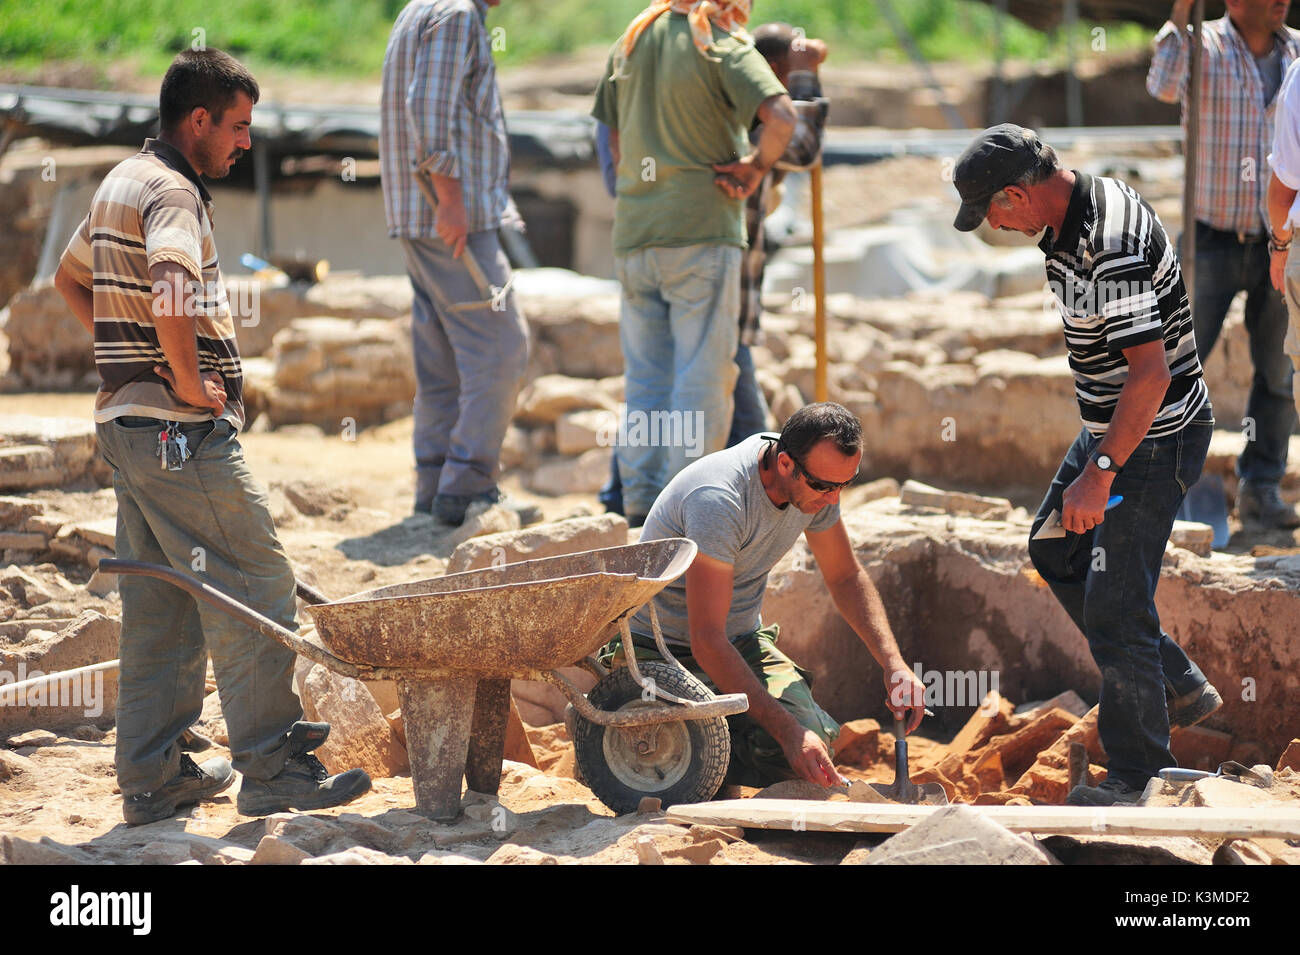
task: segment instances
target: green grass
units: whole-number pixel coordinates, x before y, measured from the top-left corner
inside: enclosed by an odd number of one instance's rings
[[[403,0],[144,0],[0,0],[0,65],[29,69],[53,60],[74,61],[100,66],[126,59],[151,76],[163,71],[174,54],[199,37],[256,67],[269,66],[296,71],[372,79],[377,77],[389,30]],[[592,46],[607,47],[644,5],[644,0],[505,0],[488,15],[489,28],[501,27],[504,46],[496,55],[503,68]],[[753,23],[780,19],[831,42],[835,61],[903,60],[904,54],[873,0],[755,0]],[[923,53],[933,60],[989,61],[994,53],[996,13],[990,6],[963,0],[892,0],[893,6],[912,31]],[[1059,60],[1064,53],[1060,39],[1030,29],[1010,18],[1002,28],[1006,53],[1013,58]],[[1105,28],[1107,50],[1130,49],[1148,42],[1149,36],[1139,27],[1112,25]],[[1090,23],[1080,26],[1078,49],[1086,55],[1093,40]]]

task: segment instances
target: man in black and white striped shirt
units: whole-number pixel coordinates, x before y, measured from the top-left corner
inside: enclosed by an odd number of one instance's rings
[[[1060,309],[1084,427],[1062,462],[1035,519],[1029,547],[1033,564],[1085,635],[1101,674],[1099,734],[1109,758],[1108,777],[1099,787],[1077,786],[1066,799],[1074,805],[1136,803],[1149,779],[1162,767],[1177,765],[1169,749],[1170,727],[1198,722],[1223,702],[1201,671],[1160,627],[1154,597],[1166,541],[1187,488],[1199,478],[1213,428],[1212,411],[1196,350],[1188,300],[1177,255],[1158,217],[1136,192],[1123,182],[1061,168],[1055,153],[1030,130],[1006,123],[984,131],[958,159],[953,178],[963,202],[953,225],[969,232],[986,219],[995,228],[1042,236],[1048,281]]]

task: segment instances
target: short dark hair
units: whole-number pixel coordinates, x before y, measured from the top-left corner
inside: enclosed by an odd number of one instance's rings
[[[789,24],[777,22],[778,23],[766,23],[756,28],[752,34],[756,50],[769,62],[780,59],[789,54],[795,34],[793,29]]]
[[[224,111],[233,104],[237,93],[242,90],[255,104],[260,96],[259,86],[249,71],[234,58],[220,50],[208,48],[201,50],[187,50],[177,55],[165,74],[160,91],[159,115],[161,131],[171,131],[197,107],[206,107],[215,122],[220,123]]]
[[[806,456],[818,442],[824,439],[832,440],[840,454],[847,456],[855,454],[861,449],[861,425],[855,416],[844,407],[834,402],[807,404],[788,418],[781,432],[781,446],[800,461],[806,460]]]

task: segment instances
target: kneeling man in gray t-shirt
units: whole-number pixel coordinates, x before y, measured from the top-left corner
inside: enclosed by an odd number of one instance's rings
[[[780,435],[756,435],[731,448],[705,456],[680,471],[658,497],[644,525],[642,541],[686,536],[700,548],[686,574],[663,589],[654,599],[664,637],[681,663],[718,693],[746,693],[749,712],[730,718],[732,756],[727,783],[759,787],[796,776],[827,786],[841,782],[828,751],[840,727],[813,701],[808,674],[776,649],[777,626],[762,626],[761,605],[769,571],[803,533],[837,607],[883,669],[890,709],[900,717],[910,712],[908,733],[922,720],[924,687],[903,661],[876,589],[853,552],[839,513],[839,492],[855,478],[862,455],[860,423],[848,410],[832,402],[805,406],[789,418]],[[642,608],[631,623],[638,658],[656,658],[648,608]],[[603,661],[619,663],[619,641],[602,651]]]

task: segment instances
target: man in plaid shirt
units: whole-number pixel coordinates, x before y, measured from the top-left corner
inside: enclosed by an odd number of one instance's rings
[[[508,141],[485,15],[500,0],[413,0],[397,16],[384,58],[379,149],[389,235],[400,239],[413,292],[412,338],[417,385],[414,407],[415,510],[432,513],[443,525],[461,525],[471,503],[500,501],[534,521],[539,515],[501,498],[498,486],[500,448],[522,384],[527,358],[527,327],[510,290],[512,275],[497,233],[510,210]],[[477,263],[491,288],[482,288],[468,268],[467,255]],[[424,195],[427,187],[436,199],[436,210]]]
[[[1196,178],[1194,230],[1196,263],[1193,315],[1198,352],[1203,363],[1212,350],[1231,302],[1239,292],[1247,292],[1245,319],[1255,372],[1244,421],[1248,440],[1237,466],[1241,484],[1238,500],[1239,517],[1257,519],[1264,527],[1300,527],[1300,516],[1281,499],[1277,486],[1286,469],[1288,442],[1297,417],[1291,399],[1292,364],[1283,349],[1288,316],[1283,300],[1271,287],[1266,191],[1269,175],[1264,167],[1272,135],[1277,92],[1288,64],[1300,57],[1300,33],[1284,26],[1290,0],[1227,0],[1227,16],[1202,26],[1203,69],[1199,111],[1201,138]],[[1147,79],[1148,92],[1164,102],[1183,102],[1185,124],[1191,47],[1188,19],[1194,0],[1175,0],[1170,19],[1155,37],[1155,52]]]

